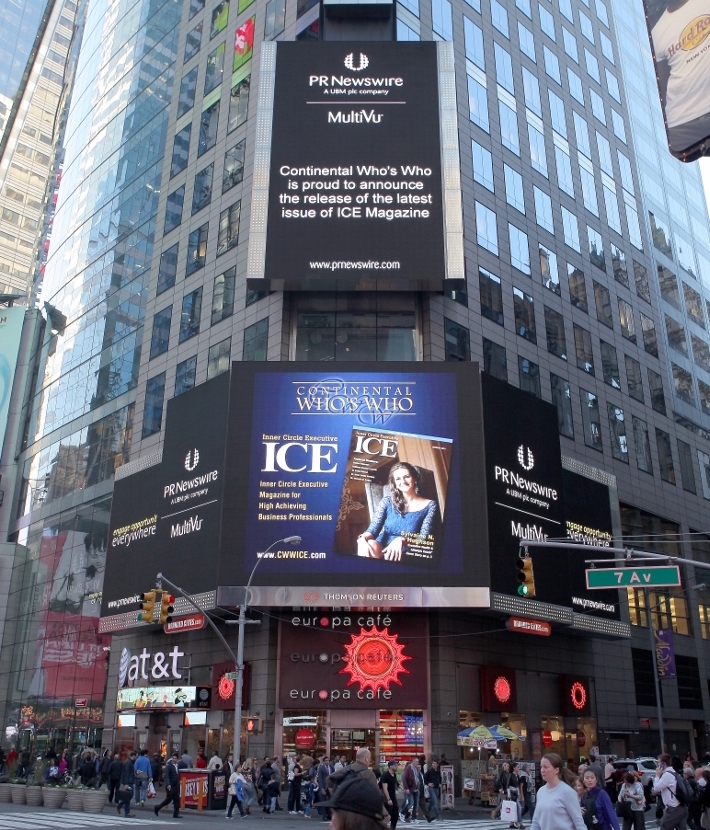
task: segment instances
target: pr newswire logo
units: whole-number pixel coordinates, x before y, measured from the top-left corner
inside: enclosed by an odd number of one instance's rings
[[[353,71],[358,72],[366,69],[369,65],[369,59],[366,54],[360,53],[358,66],[354,66],[354,53],[350,53],[345,57],[344,62],[345,67]]]
[[[184,462],[184,466],[187,471],[192,471],[196,468],[198,464],[200,459],[200,455],[198,450],[196,447],[195,449],[188,451]]]
[[[535,461],[534,456],[530,448],[520,444],[517,451],[517,458],[519,463],[524,470],[529,471],[533,469]]]

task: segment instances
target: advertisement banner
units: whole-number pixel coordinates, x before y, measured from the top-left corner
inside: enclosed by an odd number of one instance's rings
[[[101,616],[107,616],[138,609],[140,594],[153,586],[158,572],[165,571],[166,576],[189,588],[194,593],[215,589],[217,582],[223,471],[226,438],[229,373],[224,374],[168,402],[165,438],[162,462],[115,482],[109,531],[107,564],[103,588]],[[209,418],[209,430],[204,427]]]
[[[676,678],[676,669],[672,629],[660,629],[654,630],[657,671],[659,679]]]
[[[427,705],[427,650],[428,626],[427,617],[420,615],[367,612],[291,614],[280,621],[279,706],[283,709],[371,709],[375,700],[385,709],[424,709]]]
[[[7,423],[10,401],[20,344],[23,324],[26,310],[23,306],[16,306],[9,308],[0,308],[0,453],[2,450]]]
[[[488,496],[488,520],[491,555],[491,590],[501,593],[518,596],[517,564],[521,541],[573,541],[575,546],[568,549],[528,548],[533,567],[536,600],[573,609],[577,612],[610,619],[619,619],[618,591],[587,591],[585,578],[586,558],[605,558],[604,550],[612,543],[612,525],[609,489],[606,485],[563,469],[562,465],[555,407],[484,373],[482,379]]]
[[[645,13],[670,152],[682,161],[692,161],[707,152],[703,146],[710,136],[710,98],[707,93],[710,76],[710,3],[706,0],[644,0]]]
[[[119,689],[117,695],[117,711],[140,709],[159,709],[163,710],[176,709],[211,709],[211,687],[197,686],[145,686]]]
[[[225,483],[220,585],[244,585],[255,564],[262,559],[252,584],[283,586],[371,586],[374,594],[341,596],[338,605],[370,605],[378,589],[394,586],[486,586],[488,574],[478,366],[474,364],[348,364],[335,371],[314,370],[313,364],[290,364],[255,369],[251,364],[234,364]],[[296,547],[277,542],[291,536],[302,538]],[[374,604],[389,604],[391,591]]]
[[[264,280],[279,289],[310,290],[316,286],[355,284],[363,280],[376,281],[392,288],[442,290],[446,276],[445,259],[437,44],[420,42],[280,43],[277,48],[275,75],[263,72],[260,100],[270,100],[273,83],[273,115]],[[252,279],[249,286],[256,288],[261,279]]]

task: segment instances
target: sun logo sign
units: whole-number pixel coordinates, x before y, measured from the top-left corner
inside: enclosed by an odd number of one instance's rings
[[[359,635],[351,634],[351,644],[346,644],[346,666],[340,673],[349,673],[351,677],[347,685],[359,683],[361,692],[368,688],[375,692],[379,689],[389,690],[390,684],[395,683],[401,686],[400,674],[409,674],[403,662],[412,658],[404,654],[404,645],[398,642],[398,634],[391,635],[386,628],[381,631],[374,627],[368,631],[362,627]]]

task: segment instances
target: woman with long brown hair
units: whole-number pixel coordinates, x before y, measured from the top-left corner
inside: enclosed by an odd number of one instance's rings
[[[424,498],[419,494],[420,474],[416,467],[406,462],[398,462],[392,466],[388,479],[387,493],[382,499],[369,527],[357,540],[359,556],[396,561],[400,561],[407,545],[406,538],[407,534],[418,534],[425,537],[431,533],[437,513],[437,501]]]
[[[577,779],[573,772],[564,767],[561,757],[553,753],[544,755],[540,767],[542,779],[547,783],[538,790],[535,811],[530,830],[586,830],[577,793],[573,788]]]

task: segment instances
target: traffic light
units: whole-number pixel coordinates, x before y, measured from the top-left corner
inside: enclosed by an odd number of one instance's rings
[[[156,590],[143,593],[140,596],[142,608],[138,615],[138,621],[150,624],[154,621],[154,616],[156,597]]]
[[[518,572],[517,577],[519,583],[517,591],[520,596],[528,598],[535,596],[535,587],[534,580],[533,563],[530,556],[522,556],[518,558],[516,563]]]
[[[161,600],[159,620],[160,624],[164,624],[172,621],[171,615],[174,610],[175,597],[167,592],[163,592],[161,596]]]

